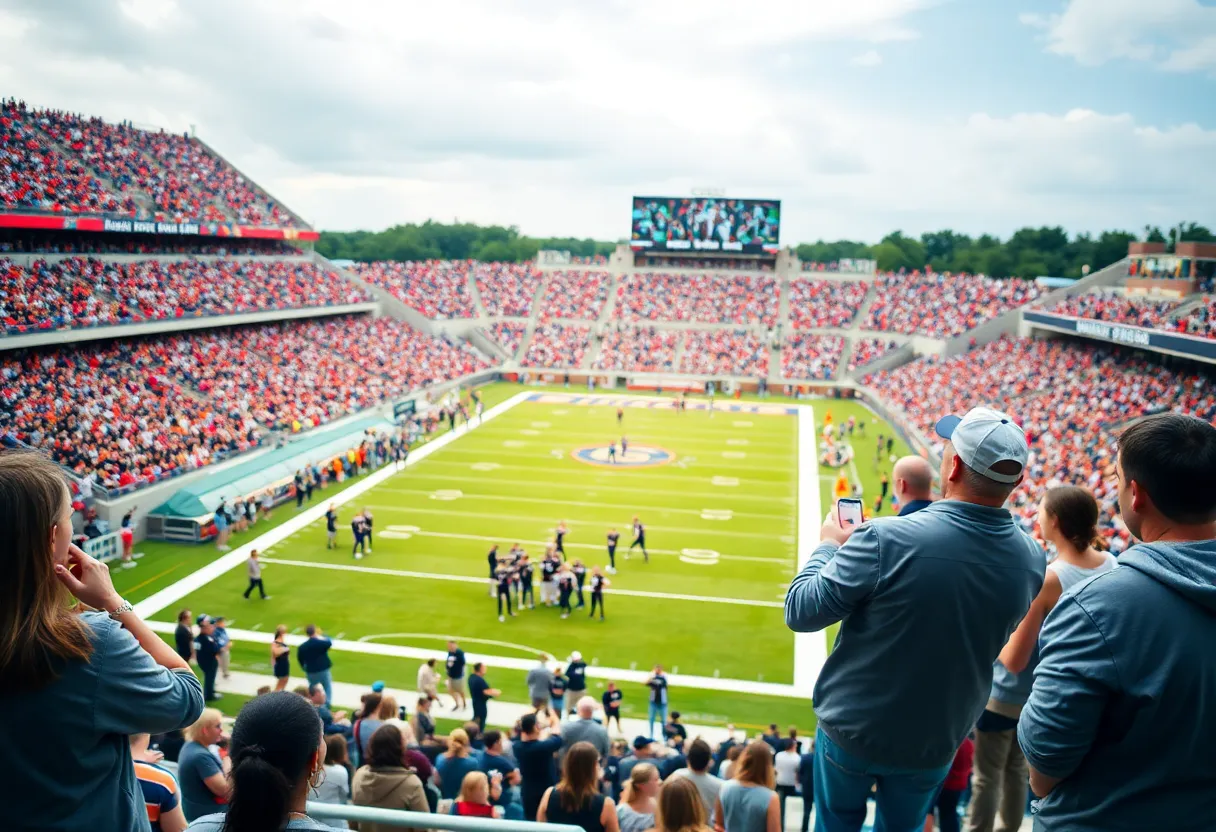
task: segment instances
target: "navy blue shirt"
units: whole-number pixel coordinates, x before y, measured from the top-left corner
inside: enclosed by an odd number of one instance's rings
[[[209,666],[214,666],[217,662],[217,656],[220,649],[213,635],[205,635],[201,633],[195,637],[196,653],[196,659],[200,667]]]
[[[489,685],[483,677],[475,673],[470,676],[468,684],[474,712],[483,712],[490,697],[485,693],[489,689]]]
[[[585,662],[579,661],[573,661],[568,665],[566,673],[568,688],[572,693],[584,691],[586,687],[585,675],[587,666]]]
[[[448,652],[446,660],[446,668],[448,677],[452,679],[459,679],[463,678],[466,661],[464,651],[458,648]]]
[[[553,697],[561,697],[565,695],[567,688],[567,682],[565,678],[561,676],[555,676],[549,686],[550,694]]]
[[[328,652],[332,644],[331,638],[322,636],[314,636],[309,638],[297,648],[297,660],[306,673],[317,673],[332,668],[332,663],[328,657]]]
[[[618,690],[606,691],[602,696],[602,703],[605,711],[615,711],[619,709],[620,703],[623,697],[622,691]]]

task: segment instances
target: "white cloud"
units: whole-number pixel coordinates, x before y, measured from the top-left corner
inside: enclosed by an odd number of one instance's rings
[[[1216,70],[1216,7],[1191,0],[1067,0],[1061,13],[1051,15],[1023,14],[1018,19],[1024,24],[1043,30],[1048,51],[1073,58],[1083,65],[1096,66],[1115,59],[1149,62],[1165,70],[1181,72]]]
[[[849,61],[853,65],[863,67],[875,67],[881,65],[883,61],[882,56],[875,50],[872,49],[855,56]]]
[[[460,4],[234,0],[179,5],[171,16],[157,0],[120,0],[146,18],[137,23],[98,0],[10,0],[0,16],[0,89],[31,102],[181,131],[194,123],[204,139],[307,219],[325,229],[375,228],[431,218],[514,224],[530,234],[618,238],[627,233],[629,196],[722,185],[735,195],[784,198],[786,241],[824,237],[877,238],[893,228],[1005,233],[1024,224],[1059,223],[1075,231],[1207,217],[1216,187],[1216,134],[1191,125],[1152,127],[1130,117],[1087,112],[943,117],[867,104],[866,95],[836,93],[832,84],[800,77],[790,64],[815,40],[849,53],[916,34],[917,1],[887,0],[834,4],[779,0],[775,5],[788,26],[721,26],[723,2],[566,4],[553,0],[470,0]]]

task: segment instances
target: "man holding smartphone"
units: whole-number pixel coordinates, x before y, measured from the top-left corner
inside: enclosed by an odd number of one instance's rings
[[[1024,431],[1008,415],[986,408],[975,408],[962,417],[946,416],[937,423],[937,433],[946,440],[941,469],[944,499],[906,516],[877,519],[861,525],[842,527],[834,511],[821,530],[821,542],[790,587],[785,604],[787,626],[798,632],[815,632],[840,621],[838,642],[817,679],[813,696],[818,723],[814,767],[814,805],[826,829],[860,830],[866,815],[866,800],[876,784],[880,825],[889,829],[920,829],[958,748],[986,705],[992,679],[992,664],[1042,585],[1046,564],[1043,550],[1021,530],[1003,504],[1022,479],[1029,452]]]

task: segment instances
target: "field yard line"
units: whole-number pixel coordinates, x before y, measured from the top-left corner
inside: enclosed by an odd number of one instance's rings
[[[681,425],[678,434],[681,441],[690,440],[695,443],[706,444],[720,443],[731,434],[732,429],[728,427],[715,431],[703,431],[689,430]],[[588,430],[564,430],[552,428],[539,429],[531,441],[554,437],[568,437],[584,443]],[[653,435],[649,432],[625,429],[623,432],[631,444],[660,443],[665,434]],[[512,439],[517,438],[519,428],[500,424],[494,431],[487,431],[486,439]],[[749,439],[749,447],[784,448],[788,443],[776,440]],[[615,432],[604,431],[608,438],[615,438]]]
[[[397,472],[397,465],[389,463],[329,500],[323,500],[316,505],[190,574],[136,604],[133,610],[142,618],[147,618],[245,562],[253,549],[266,550],[323,517],[330,502],[339,506],[352,501],[391,477]],[[407,468],[423,460],[479,426],[470,424],[463,430],[446,433],[410,453],[405,464]],[[525,401],[531,394],[522,392],[485,411],[481,420],[487,422]]]
[[[681,674],[667,673],[670,687],[776,696],[808,700],[810,692],[798,690],[795,686],[787,684]],[[333,639],[332,650],[396,658],[416,659],[422,661],[433,658],[443,659],[443,650],[410,647],[342,639]],[[650,670],[633,670],[592,665],[587,667],[586,675],[590,678],[643,684],[650,677]],[[523,658],[503,657],[466,651],[470,666],[476,662],[483,662],[490,667],[527,671],[536,666],[536,657]],[[227,631],[230,639],[268,645],[270,633],[234,629]],[[147,621],[148,626],[155,632],[169,634],[175,632],[176,622]],[[307,638],[300,634],[287,634],[284,639],[289,646],[296,647]],[[460,641],[461,635],[454,633],[445,637]]]
[[[423,572],[311,561],[302,561],[272,558],[261,558],[263,563],[369,574],[443,581],[470,583],[486,586],[488,579],[484,577]],[[744,599],[619,589],[609,589],[606,594],[613,595],[683,601],[704,602],[756,607],[783,608],[783,602]]]
[[[631,512],[636,509],[636,504],[617,504],[598,502],[559,500],[521,497],[513,495],[499,495],[467,492],[463,492],[462,499],[536,503],[551,505],[602,508],[616,508]],[[699,517],[705,509],[691,509],[657,506],[647,506],[647,512],[687,514]],[[738,517],[777,520],[789,520],[789,514],[752,513],[733,511],[733,516]],[[434,489],[412,489],[382,488],[381,492],[422,495],[434,494]],[[718,503],[726,502],[731,494],[724,491],[715,496]]]
[[[753,540],[757,534],[752,531],[708,530],[704,528],[695,528],[675,527],[645,524],[647,529],[668,532],[714,536],[746,537]],[[425,507],[413,507],[381,505],[370,505],[378,511],[396,511],[417,514],[431,514],[466,517],[470,514],[464,511],[440,509]],[[528,516],[501,514],[491,514],[478,512],[476,516],[480,519],[494,519],[510,521],[530,522],[538,518]],[[571,523],[590,526],[603,526],[605,521],[596,521],[565,516],[558,519],[564,519]],[[628,526],[627,522],[619,525]]]
[[[797,571],[801,571],[818,545],[822,516],[821,512],[818,452],[818,439],[812,405],[801,405],[798,414],[799,432],[799,483]],[[816,680],[827,658],[827,642],[824,633],[794,633],[794,650],[793,687],[810,696]]]
[[[496,478],[489,480],[484,475],[493,472],[479,472],[478,475],[461,476],[439,475],[431,473],[417,474],[408,481],[415,483],[421,478],[437,480],[483,484],[490,482],[495,485],[518,487],[536,487],[552,489],[552,482],[538,482],[534,480],[507,480]],[[739,489],[724,491],[720,489],[712,492],[699,492],[679,491],[680,496],[708,499],[721,499],[726,495],[731,501],[748,500],[758,500],[766,502],[795,503],[794,497],[784,497],[761,494],[739,493]],[[671,496],[672,490],[641,489],[630,486],[619,486],[592,484],[581,486],[563,485],[563,490],[572,491],[597,492],[602,491],[621,491],[636,494]]]
[[[579,482],[588,482],[588,471],[601,472],[610,470],[602,467],[581,466],[576,468],[554,470],[551,465],[500,464],[500,469],[515,470],[544,471],[547,476],[569,475],[577,478]],[[654,480],[671,480],[688,483],[690,478],[687,474],[675,475],[665,475],[652,468],[623,468],[601,476],[605,477],[634,476],[639,479]],[[730,465],[716,459],[703,465],[698,461],[698,468],[704,467],[707,481],[720,468],[742,468],[754,471],[755,465]],[[777,486],[793,491],[797,483],[783,480],[772,480],[740,478],[740,484],[750,483]],[[456,466],[468,470],[470,463],[451,459],[432,460],[428,466],[427,470],[443,465]],[[571,458],[563,451],[562,460]]]
[[[520,445],[513,445],[510,449],[504,450],[496,448],[489,450],[482,448],[452,448],[448,454],[459,454],[476,455],[484,458],[488,452],[495,457],[537,458],[538,454],[542,456],[548,456],[548,451],[543,449],[550,448],[555,443],[543,441],[543,437],[526,440],[507,440],[524,443]],[[745,453],[748,460],[753,460],[757,458],[789,460],[789,453],[759,453],[748,451],[739,453]],[[725,446],[716,446],[716,448],[707,450],[703,453],[713,453]],[[537,451],[516,450],[518,448],[526,448],[535,447]],[[690,454],[697,458],[703,458],[694,454]],[[607,442],[599,444],[606,446]],[[644,443],[635,443],[641,445]]]
[[[410,533],[416,537],[432,537],[471,540],[495,543],[502,543],[505,538],[458,533],[434,532],[419,530]],[[789,567],[789,557],[770,557],[723,554],[719,553],[718,557],[722,560],[778,564]],[[564,547],[602,551],[606,551],[606,544],[587,544],[564,542]],[[679,556],[684,553],[680,550],[672,550],[648,548],[649,554]],[[544,547],[549,541],[510,538],[512,541],[531,546]]]

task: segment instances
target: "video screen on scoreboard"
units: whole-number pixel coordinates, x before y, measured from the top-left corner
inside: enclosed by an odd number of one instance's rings
[[[767,199],[633,197],[631,244],[632,248],[659,251],[717,251],[750,253],[775,252],[779,249],[780,201]]]

